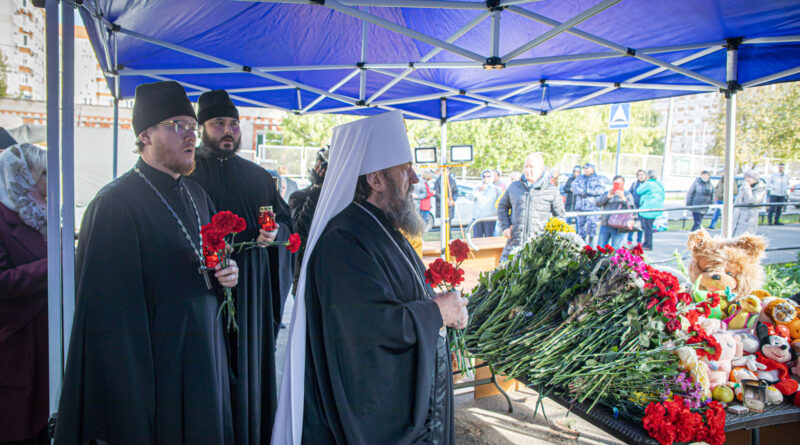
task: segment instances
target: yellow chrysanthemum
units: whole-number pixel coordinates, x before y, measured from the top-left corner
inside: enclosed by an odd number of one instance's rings
[[[556,233],[561,232],[570,233],[570,232],[574,233],[575,231],[573,227],[562,220],[557,218],[551,217],[548,222],[545,226],[545,230],[550,233]]]

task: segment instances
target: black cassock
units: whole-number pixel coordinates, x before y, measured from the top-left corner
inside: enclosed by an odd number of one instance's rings
[[[135,444],[211,444],[232,443],[233,437],[229,390],[229,371],[224,327],[217,315],[221,292],[215,277],[209,276],[216,287],[210,291],[199,271],[200,260],[175,219],[157,195],[137,173],[130,171],[103,188],[89,205],[82,222],[77,252],[77,302],[58,414],[55,444],[75,445],[91,439],[99,439],[114,445]],[[196,205],[202,224],[208,223],[214,206],[199,185],[183,178],[176,179],[150,167],[140,159],[136,165],[159,191],[183,222],[195,245],[199,245],[197,218],[187,190]]]
[[[237,318],[239,329],[235,360],[237,364],[232,380],[231,392],[236,444],[269,444],[277,401],[275,353],[276,322],[280,323],[281,288],[291,286],[293,258],[284,247],[252,248],[234,256],[240,271],[235,297]],[[195,171],[191,177],[206,190],[218,211],[228,210],[245,219],[247,224],[246,231],[236,235],[235,241],[255,241],[259,233],[259,209],[264,206],[272,206],[280,227],[276,240],[287,240],[293,224],[286,205],[279,196],[274,179],[266,170],[236,155],[226,158],[215,157],[201,146],[197,151]]]
[[[309,264],[306,294],[308,333],[306,358],[303,444],[384,444],[429,443],[450,445],[454,443],[452,376],[449,348],[446,339],[439,334],[443,321],[437,306],[431,299],[433,292],[423,281],[424,266],[404,237],[390,226],[384,212],[364,201],[363,206],[378,218],[379,223],[357,204],[351,204],[329,222],[312,252]]]

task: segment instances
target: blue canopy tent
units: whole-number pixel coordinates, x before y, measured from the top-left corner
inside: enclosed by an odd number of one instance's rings
[[[208,0],[63,0],[64,5],[76,4],[116,102],[133,96],[137,84],[168,79],[182,83],[192,99],[208,89],[225,88],[239,105],[271,107],[300,114],[337,113],[368,115],[399,108],[408,118],[440,121],[444,155],[447,122],[519,114],[546,114],[571,108],[717,91],[727,97],[726,174],[732,178],[736,92],[745,88],[800,79],[800,3],[796,0],[676,0],[661,2],[645,0],[491,0],[487,1],[437,0],[260,0],[238,1]],[[63,165],[59,168],[58,9],[57,0],[47,0],[48,77],[49,221],[63,217],[64,246],[57,223],[48,227],[50,309],[63,307],[63,311],[50,310],[51,380],[51,410],[57,407],[63,359],[62,346],[69,339],[74,302],[74,255],[69,237],[73,230],[72,152],[72,8],[63,8],[63,101],[61,158]],[[731,234],[733,180],[726,183],[723,234]],[[63,206],[59,199],[59,172],[63,172]]]

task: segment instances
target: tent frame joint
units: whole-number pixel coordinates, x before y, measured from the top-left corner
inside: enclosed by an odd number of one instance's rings
[[[497,56],[493,56],[487,58],[483,66],[483,69],[488,70],[498,70],[503,69],[507,66],[503,63],[501,58]]]
[[[628,47],[626,50],[626,56],[635,57],[636,55],[636,49]]]
[[[360,106],[366,107],[366,101],[362,99],[355,102],[355,105]]]
[[[504,7],[500,5],[500,0],[486,0],[485,2],[487,9],[488,10],[493,12],[497,11],[501,11],[505,8]]]
[[[547,116],[548,112],[547,110],[542,110],[540,113],[541,116]]]
[[[326,5],[325,4],[325,0],[309,0],[312,4],[316,4],[322,6]]]
[[[733,80],[732,81],[728,81],[728,86],[727,91],[742,91],[743,89],[742,85],[737,81]]]
[[[616,89],[620,89],[621,87],[621,82],[614,82],[613,87]]]
[[[360,61],[356,63],[356,67],[362,70],[365,70],[365,62],[361,61]]]
[[[736,37],[734,38],[729,38],[725,39],[726,41],[726,48],[729,50],[738,50],[739,47],[742,43],[744,39],[743,37]]]

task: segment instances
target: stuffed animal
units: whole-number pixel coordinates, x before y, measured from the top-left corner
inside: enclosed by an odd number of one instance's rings
[[[768,383],[775,386],[788,400],[792,401],[795,405],[800,406],[800,397],[797,397],[797,392],[800,386],[789,374],[788,362],[797,360],[797,356],[785,338],[777,335],[771,335],[767,326],[763,323],[759,323],[756,330],[761,344],[761,350],[756,354],[758,362],[765,365],[765,369],[757,371],[758,378],[764,380]]]
[[[718,386],[727,384],[731,370],[731,362],[736,356],[741,357],[743,352],[741,343],[737,337],[725,332],[717,332],[712,335],[717,340],[721,348],[719,360],[706,360],[709,368],[709,383],[712,390]]]
[[[709,377],[709,369],[707,364],[699,359],[694,348],[688,347],[681,347],[674,351],[679,359],[679,367],[684,371],[689,373],[695,383],[701,386],[703,392],[703,396],[709,399],[711,398],[711,393]]]
[[[734,330],[743,329],[751,329],[755,327],[762,310],[761,300],[757,297],[753,295],[747,295],[731,304],[728,309],[730,316],[722,321],[727,325],[728,329]]]
[[[727,313],[728,298],[724,298],[726,289],[737,295],[749,295],[762,286],[765,274],[761,261],[768,242],[761,236],[747,234],[733,239],[724,239],[717,237],[711,237],[703,228],[691,233],[687,242],[687,246],[691,256],[691,260],[689,264],[689,278],[693,283],[697,283],[698,290],[714,292],[720,295],[720,309]]]
[[[741,402],[743,401],[743,392],[741,386],[741,382],[744,380],[757,380],[758,378],[756,374],[745,367],[735,367],[731,369],[728,385],[733,388],[736,399]]]
[[[786,299],[775,297],[770,295],[762,299],[762,310],[759,316],[759,321],[768,325],[773,324],[778,329],[780,334],[791,340],[796,340],[800,339],[800,311],[796,302],[790,299]]]

